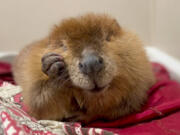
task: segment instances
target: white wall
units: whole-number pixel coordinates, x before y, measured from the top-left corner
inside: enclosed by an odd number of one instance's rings
[[[156,2],[155,11],[156,9],[155,20],[155,31],[153,37],[154,35],[154,45],[166,52],[170,53],[171,55],[176,57],[180,59],[180,0],[157,0]]]
[[[180,7],[180,0],[0,0],[0,51],[18,51],[24,46],[47,35],[51,27],[62,19],[66,17],[79,15],[91,11],[99,13],[107,13],[114,16],[118,20],[121,25],[130,29],[137,32],[146,45],[152,45],[157,47],[163,50],[180,59],[180,37],[179,39],[180,31]]]
[[[62,18],[70,16],[74,16],[85,13],[91,11],[99,13],[108,13],[112,15],[117,18],[120,24],[132,30],[136,31],[145,42],[147,44],[151,43],[150,15],[151,1],[153,0],[0,0],[0,51],[13,51],[20,50],[22,47],[31,42],[45,36],[53,25],[54,24],[59,22]]]

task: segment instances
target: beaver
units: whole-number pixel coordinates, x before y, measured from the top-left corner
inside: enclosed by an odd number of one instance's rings
[[[55,25],[51,32],[46,37],[27,46],[23,49],[15,59],[13,67],[13,72],[15,80],[22,88],[22,93],[25,105],[27,105],[29,114],[39,120],[45,119],[48,120],[55,120],[88,123],[98,119],[110,120],[114,120],[131,113],[139,111],[147,99],[147,90],[155,83],[155,79],[150,62],[149,61],[143,48],[143,44],[137,35],[121,27],[117,21],[109,15],[105,14],[88,13],[80,16],[68,18],[63,20],[57,25]]]

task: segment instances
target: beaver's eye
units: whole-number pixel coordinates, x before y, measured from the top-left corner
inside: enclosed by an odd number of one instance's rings
[[[106,41],[110,41],[111,40],[111,36],[108,35],[106,38]]]
[[[109,32],[109,34],[108,32],[105,38],[106,41],[111,41],[112,35],[113,37],[113,32]]]
[[[65,52],[67,50],[67,46],[63,43],[61,43],[60,46]]]

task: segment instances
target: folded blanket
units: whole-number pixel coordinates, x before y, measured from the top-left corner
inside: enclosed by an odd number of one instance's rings
[[[24,133],[33,134],[37,133],[42,134],[70,134],[74,135],[79,134],[110,134],[135,135],[139,134],[146,135],[152,135],[156,134],[161,135],[167,135],[180,134],[180,83],[170,79],[169,74],[165,68],[159,64],[153,62],[153,68],[157,81],[157,82],[148,92],[149,97],[147,103],[143,106],[141,111],[119,119],[114,121],[109,122],[101,121],[97,121],[90,124],[85,127],[81,127],[80,123],[66,123],[54,121],[37,121],[26,114],[26,108],[23,104],[23,100],[21,96],[21,87],[13,85],[3,82],[9,82],[14,84],[13,79],[11,73],[11,68],[9,64],[5,63],[0,63],[0,84],[2,85],[0,88],[0,123],[2,124],[0,133],[2,132],[7,134],[11,134],[16,132],[17,134]]]

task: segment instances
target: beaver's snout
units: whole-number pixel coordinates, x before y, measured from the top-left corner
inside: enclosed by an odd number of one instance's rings
[[[79,68],[82,73],[89,76],[89,77],[93,77],[97,75],[96,74],[102,70],[104,66],[104,62],[102,57],[97,55],[98,54],[87,54],[87,55],[83,57],[81,61],[79,63]]]

